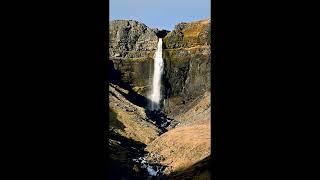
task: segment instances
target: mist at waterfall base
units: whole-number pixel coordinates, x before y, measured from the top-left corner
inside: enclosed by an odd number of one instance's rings
[[[159,38],[157,48],[154,59],[154,68],[152,84],[152,90],[150,96],[149,94],[149,98],[151,102],[150,107],[149,105],[150,110],[158,110],[160,109],[161,93],[161,79],[162,77],[164,64],[162,56],[162,38]]]

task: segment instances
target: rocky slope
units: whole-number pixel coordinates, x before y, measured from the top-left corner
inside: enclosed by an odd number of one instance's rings
[[[209,122],[206,123],[198,124],[194,124],[189,126],[179,127],[165,133],[146,147],[146,151],[155,153],[160,155],[164,157],[161,163],[169,167],[164,171],[168,174],[172,172],[180,170],[185,169],[202,160],[210,155],[211,150],[210,143],[211,143],[210,136],[210,126]]]
[[[147,116],[144,108],[142,108],[134,104],[124,97],[130,92],[116,85],[110,84],[109,87],[109,107],[110,123],[109,130],[120,135],[133,140],[138,141],[142,143],[147,144],[154,140],[157,136],[158,137],[161,131],[157,128]]]
[[[171,179],[181,179],[181,177],[188,177],[202,176],[208,180],[207,163],[202,162],[210,156],[211,150],[210,121],[210,111],[209,100],[210,94],[207,93],[194,102],[191,108],[176,119],[179,124],[167,132],[163,132],[149,116],[148,118],[147,110],[135,104],[130,98],[128,100],[129,91],[111,83],[109,86],[109,112],[110,118],[108,132],[109,136],[107,141],[110,152],[110,165],[113,169],[110,178],[130,178],[134,177],[139,178],[145,178],[150,175],[146,168],[142,168],[141,165],[148,167],[157,168],[161,169],[162,176]],[[199,172],[199,169],[203,169],[203,171]]]
[[[129,90],[122,88],[117,85],[110,83],[108,87],[109,105],[109,123],[106,132],[108,136],[106,140],[106,145],[109,153],[108,158],[108,165],[109,169],[108,176],[109,179],[131,179],[134,177],[142,179],[148,175],[147,171],[140,170],[142,169],[137,170],[139,164],[136,163],[132,160],[142,157],[147,153],[144,149],[146,146],[160,135],[161,131],[148,117],[145,111],[145,109],[135,104],[135,101],[130,98],[131,95]]]

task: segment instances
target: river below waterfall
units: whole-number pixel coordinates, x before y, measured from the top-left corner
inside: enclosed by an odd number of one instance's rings
[[[159,38],[157,49],[154,59],[154,68],[151,94],[149,96],[151,103],[149,108],[146,112],[147,115],[152,122],[154,124],[161,130],[161,134],[167,131],[166,127],[167,128],[170,124],[173,119],[168,118],[165,114],[161,111],[160,104],[162,98],[161,93],[161,80],[163,72],[164,64],[162,56],[162,38]],[[141,170],[147,172],[149,179],[155,177],[160,178],[165,176],[164,171],[166,167],[160,164],[163,157],[157,154],[149,153],[145,155],[131,160],[135,163],[138,163]]]
[[[142,157],[140,157],[136,159],[132,159],[132,161],[139,164],[141,169],[146,170],[146,173],[147,171],[149,177],[164,177],[165,175],[163,171],[165,170],[166,166],[161,165],[160,163],[160,159],[156,159],[158,158],[162,158],[161,156],[153,153],[150,153]]]

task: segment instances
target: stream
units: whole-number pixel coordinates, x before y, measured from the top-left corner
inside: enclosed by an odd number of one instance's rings
[[[146,171],[148,174],[148,178],[154,177],[158,177],[160,178],[165,176],[164,171],[166,167],[160,163],[160,162],[165,159],[160,155],[155,153],[149,153],[137,158],[132,159],[133,162],[139,164],[139,168]],[[173,119],[167,117],[167,115],[163,112],[159,110],[154,110],[152,111],[148,111],[147,114],[153,124],[155,124],[161,131],[160,135],[166,132],[167,130],[166,128],[168,127],[173,120]]]
[[[150,154],[136,159],[132,159],[132,160],[140,165],[140,168],[146,170],[150,178],[151,177],[164,177],[164,173],[163,172],[166,167],[166,166],[161,165],[160,163],[153,160],[148,160],[148,159],[150,155]],[[155,155],[154,153],[153,155]]]

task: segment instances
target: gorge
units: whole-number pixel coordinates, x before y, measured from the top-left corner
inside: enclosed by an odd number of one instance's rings
[[[109,50],[108,70],[110,79],[107,87],[109,91],[109,109],[110,123],[107,132],[109,136],[106,143],[110,153],[111,173],[110,178],[143,179],[155,176],[167,179],[180,179],[184,177],[201,177],[205,179],[210,179],[210,173],[208,169],[208,162],[211,157],[210,127],[211,121],[210,115],[211,109],[210,94],[211,54],[211,41],[210,19],[177,24],[173,31],[152,29],[137,21],[129,20],[113,20],[109,26]]]

